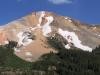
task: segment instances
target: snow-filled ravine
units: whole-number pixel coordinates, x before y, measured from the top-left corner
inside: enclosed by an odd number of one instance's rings
[[[50,24],[53,22],[54,18],[51,16],[47,17],[46,16],[47,23],[44,24],[42,28],[43,35],[47,37],[48,35],[48,33],[52,32]]]
[[[26,31],[27,32],[20,32],[17,34],[18,40],[18,45],[21,46],[21,45],[25,46],[29,44],[34,40],[30,39],[32,38],[32,36],[30,32]]]
[[[48,37],[48,35],[51,31],[52,32],[50,24],[52,23],[54,19],[53,16],[51,16],[45,17],[45,12],[43,11],[39,13],[41,14],[39,18],[39,22],[36,27],[32,27],[31,30],[34,31],[34,30],[42,28],[43,35],[46,37]],[[42,19],[42,18],[44,18],[48,21],[42,26],[41,27]]]
[[[76,32],[70,32],[66,30],[67,31],[65,31],[60,28],[58,29],[58,33],[62,36],[70,43],[71,43],[76,47],[82,49],[82,50],[91,52],[92,50],[93,49],[87,46],[83,45],[82,44],[78,37],[75,33]],[[70,47],[68,43],[66,46],[65,44],[65,48],[69,49]]]

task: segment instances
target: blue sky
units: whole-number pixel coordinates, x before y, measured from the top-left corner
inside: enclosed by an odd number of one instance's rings
[[[14,20],[15,20],[24,16],[28,14],[33,12],[34,11],[43,11],[41,10],[47,11],[51,11],[56,13],[60,15],[68,16],[81,21],[81,22],[85,22],[91,24],[100,24],[100,0],[0,0],[0,25],[2,25]]]

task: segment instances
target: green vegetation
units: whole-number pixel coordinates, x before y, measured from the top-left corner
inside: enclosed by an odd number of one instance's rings
[[[57,39],[57,37],[55,38],[49,39],[52,37],[48,38],[48,43],[56,50],[58,50],[58,53],[55,53],[51,52],[47,54],[42,55],[40,59],[41,60],[39,60],[35,62],[27,62],[21,59],[14,54],[13,48],[17,46],[17,43],[12,41],[10,41],[8,45],[2,46],[0,46],[0,75],[2,75],[2,72],[10,71],[15,72],[19,72],[15,74],[18,75],[100,75],[100,47],[98,47],[91,52],[83,51],[78,49],[74,49],[68,50],[63,47],[63,45],[66,43],[61,42],[65,40],[59,41],[62,39]],[[6,74],[4,75],[8,75],[8,74]],[[9,75],[12,75],[10,73]]]
[[[1,46],[0,49],[0,67],[6,67],[4,68],[8,67],[7,68],[13,67],[15,69],[26,69],[32,65],[32,64],[21,59],[15,55],[13,49],[10,49],[3,46]]]
[[[86,52],[79,50],[66,50],[64,52],[64,50],[57,53],[52,53],[52,52],[48,54],[46,54],[42,56],[42,60],[39,61],[33,64],[36,66],[32,68],[38,70],[43,70],[47,72],[49,68],[50,67],[54,67],[56,68],[52,68],[52,71],[56,72],[58,75],[100,75],[100,55],[97,55],[93,52],[89,53],[91,52]],[[100,48],[99,49],[100,51]]]

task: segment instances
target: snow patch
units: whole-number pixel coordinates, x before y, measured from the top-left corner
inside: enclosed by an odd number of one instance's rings
[[[50,25],[53,21],[55,19],[51,16],[46,17],[44,18],[48,21],[42,26],[41,27],[42,19],[45,15],[45,12],[43,11],[39,13],[41,13],[40,19],[39,17],[39,22],[36,27],[30,27],[30,30],[34,31],[35,30],[39,28],[42,28],[43,35],[47,37],[48,36],[48,32],[49,33],[52,31]],[[21,41],[20,43],[22,43]]]
[[[29,28],[33,31],[39,28],[41,28],[42,19],[45,15],[45,11],[41,11],[40,14],[41,14],[39,18],[39,22],[36,27],[31,27]]]
[[[49,35],[46,35],[52,31],[50,25],[53,21],[55,19],[51,16],[47,17],[46,16],[47,23],[45,23],[42,27],[42,29],[43,35],[47,37]]]
[[[68,20],[71,24],[72,20],[71,19]]]
[[[70,45],[68,44],[66,45],[65,46],[66,49],[70,49]]]
[[[5,44],[9,44],[9,41],[4,41]]]
[[[32,38],[31,31],[27,31],[29,30],[25,31],[22,31],[17,34],[18,39],[17,43],[18,41],[18,47],[15,47],[14,50],[16,52],[20,52],[20,49],[21,47],[29,45],[33,40],[30,38]]]
[[[39,19],[39,24],[36,26],[41,27],[40,24],[41,26],[42,20],[42,19],[45,15],[45,11],[41,11],[41,15]]]
[[[22,44],[24,45],[22,46],[26,46],[30,44],[33,40],[31,39],[25,38],[25,40],[28,40]]]
[[[69,21],[71,23],[72,22],[71,18],[67,17],[64,18]]]
[[[30,52],[26,52],[25,55],[28,56],[32,56],[32,53]]]
[[[21,51],[17,48],[14,48],[14,52],[19,52]]]
[[[81,44],[81,42],[78,37],[75,33],[76,32],[70,32],[66,30],[67,31],[63,31],[63,30],[59,28],[58,33],[64,37],[69,43],[73,43],[74,46],[81,49],[85,51],[90,51],[91,53],[92,49],[92,48],[89,47]],[[68,45],[65,45],[65,47],[68,47]]]
[[[95,34],[96,36],[100,36],[99,34]]]
[[[34,31],[35,29],[36,31],[37,27],[30,27],[30,30]]]
[[[97,29],[95,28],[97,27],[93,27],[93,30]]]
[[[21,46],[21,45],[25,46],[29,44],[34,40],[30,39],[31,35],[30,32],[20,32],[17,34],[18,40],[18,45]]]
[[[98,36],[100,36],[99,34]]]
[[[18,39],[18,44],[19,46],[23,44],[22,40],[25,38],[23,36],[22,38],[23,32],[19,32],[17,35],[17,36],[19,40]]]
[[[65,17],[66,20],[70,18],[69,17]]]

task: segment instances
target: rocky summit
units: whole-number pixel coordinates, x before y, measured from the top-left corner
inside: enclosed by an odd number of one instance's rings
[[[9,43],[9,41],[13,41],[17,42],[17,46],[15,47],[14,48],[14,53],[19,57],[25,60],[30,61],[34,61],[38,60],[39,57],[44,54],[48,53],[52,51],[53,52],[57,52],[53,47],[49,45],[48,40],[47,38],[50,37],[50,39],[57,38],[58,38],[61,43],[62,41],[62,46],[67,49],[76,48],[86,51],[93,52],[91,51],[100,45],[100,26],[98,25],[91,25],[84,23],[82,23],[77,20],[75,20],[69,17],[65,16],[61,16],[51,12],[43,11],[39,11],[41,12],[34,12],[22,18],[11,22],[5,25],[1,26],[0,27],[0,45],[4,45]]]

